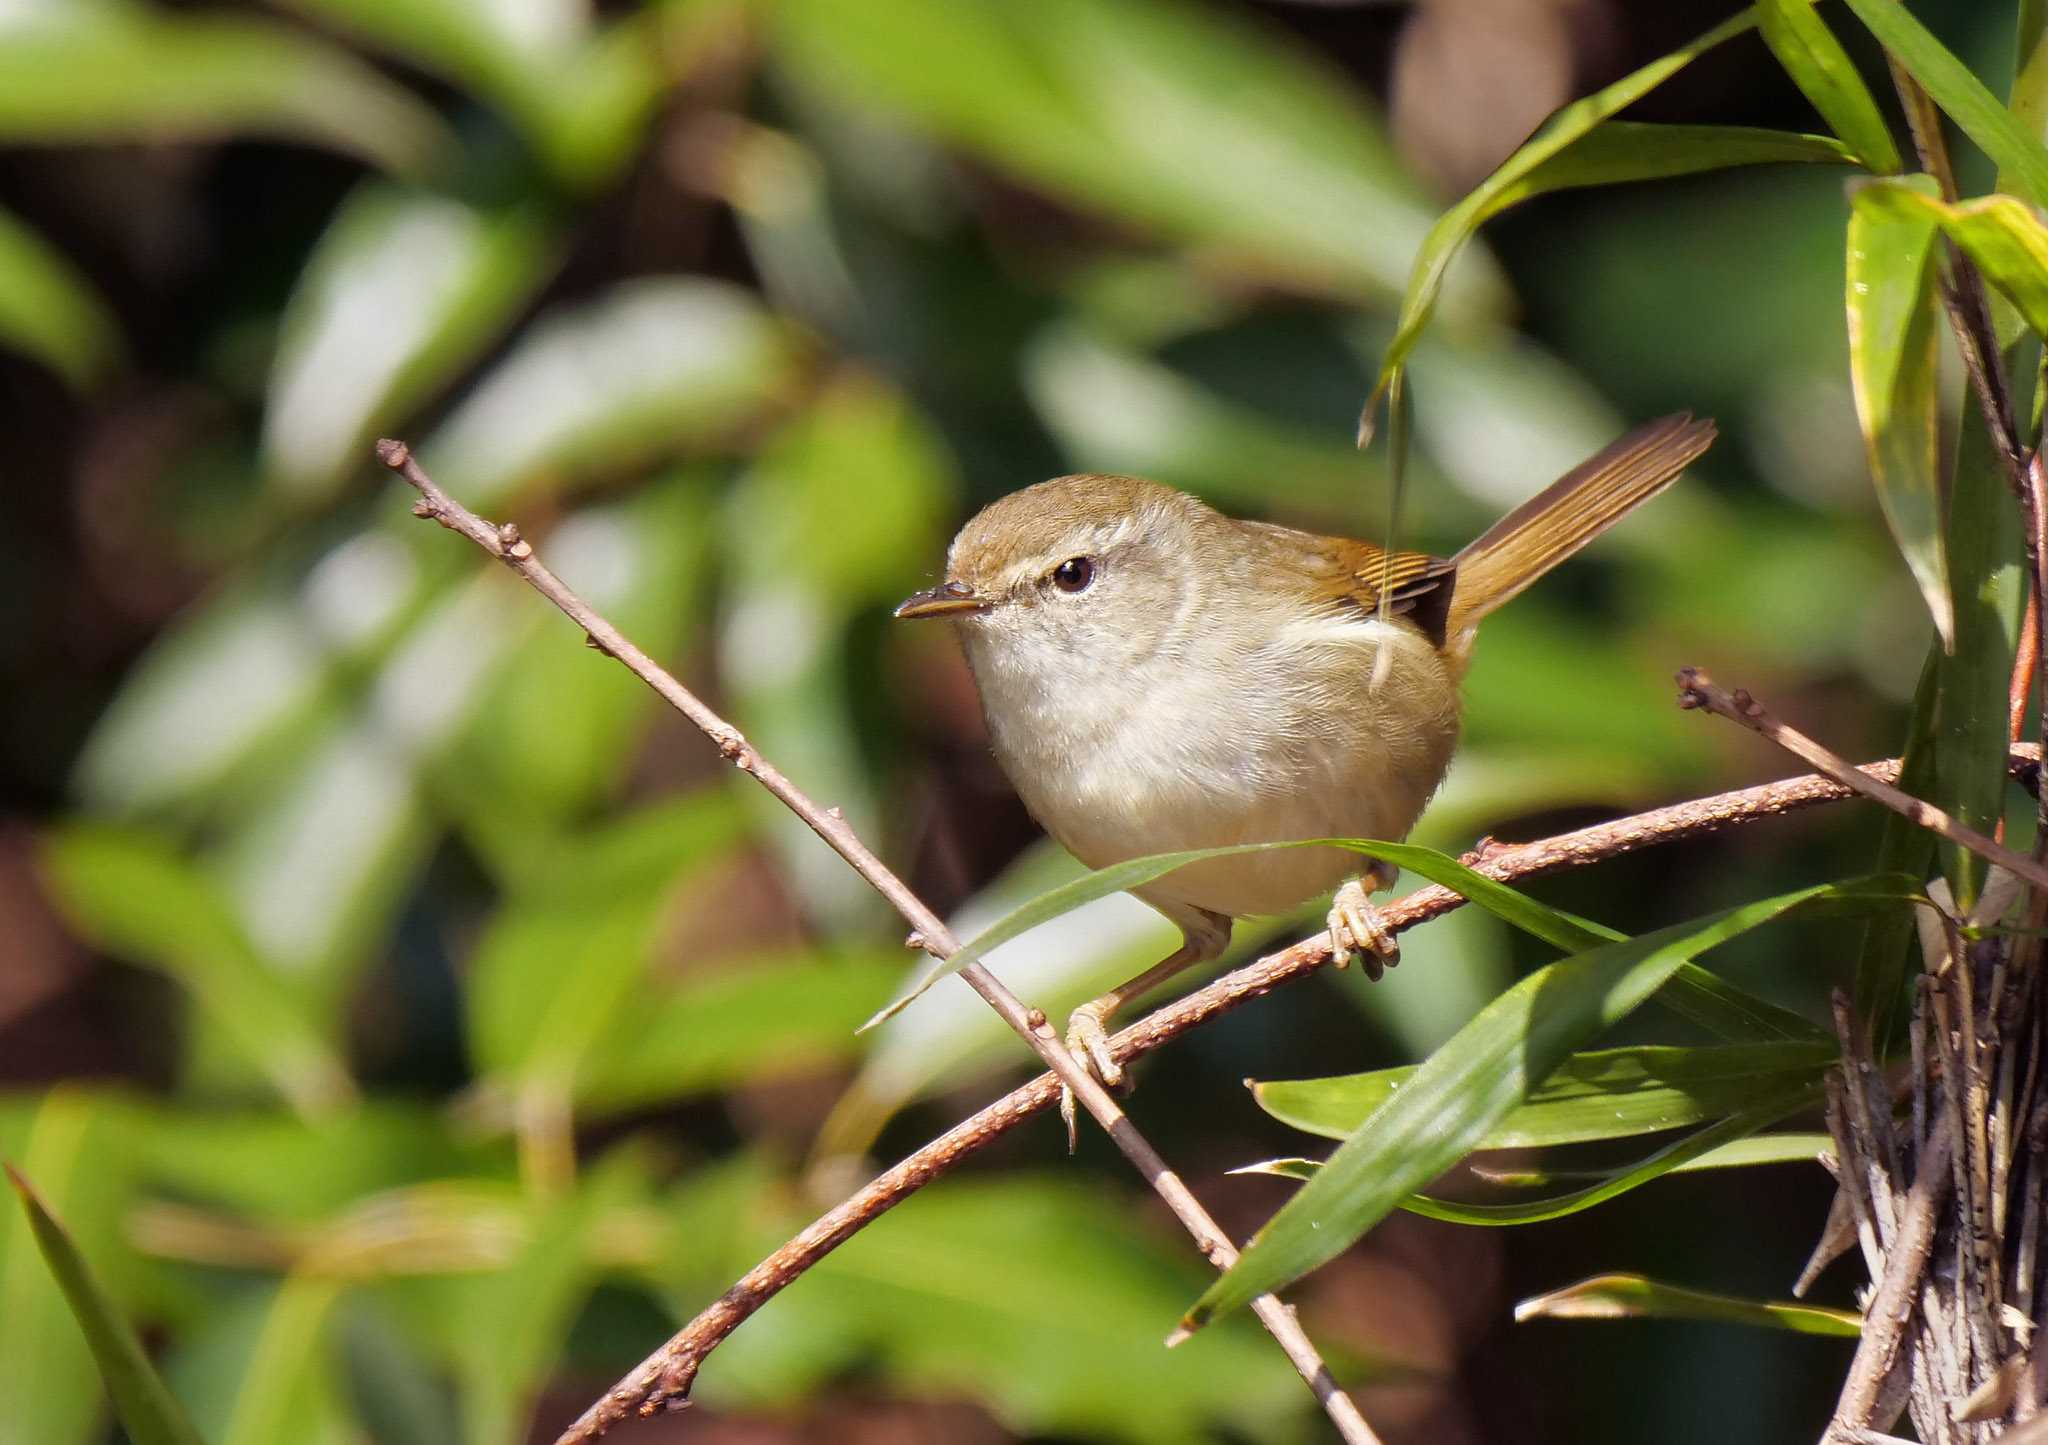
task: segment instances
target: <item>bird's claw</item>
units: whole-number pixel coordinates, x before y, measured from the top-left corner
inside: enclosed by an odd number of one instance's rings
[[[1110,1053],[1104,1010],[1096,1003],[1078,1008],[1070,1017],[1065,1046],[1080,1065],[1107,1088],[1120,1089],[1126,1080],[1122,1065]],[[1077,1145],[1078,1119],[1077,1101],[1072,1089],[1063,1084],[1061,1089],[1060,1112],[1066,1127],[1069,1154],[1074,1153]]]
[[[1334,896],[1327,920],[1333,961],[1336,967],[1345,967],[1354,955],[1360,956],[1362,970],[1376,983],[1383,975],[1384,969],[1399,963],[1399,942],[1370,900],[1366,884],[1361,880],[1351,880],[1344,884]]]

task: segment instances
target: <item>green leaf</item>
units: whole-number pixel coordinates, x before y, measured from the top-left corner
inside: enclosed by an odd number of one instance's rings
[[[2009,691],[2026,590],[2021,559],[2021,514],[2013,503],[2008,471],[1980,407],[1966,389],[1959,424],[1949,495],[1949,553],[1958,624],[1954,649],[1936,659],[1939,695],[1932,754],[1934,787],[1921,794],[1967,826],[1989,836],[2003,820],[2008,795]],[[1957,907],[1967,912],[1978,900],[1988,866],[1979,855],[1939,838],[1933,845]],[[2013,387],[2015,413],[2026,416],[2039,354],[2038,339],[2025,332],[2000,355]]]
[[[1364,98],[1278,30],[1214,8],[1154,0],[1042,0],[1026,8],[935,0],[792,0],[775,8],[775,55],[800,81],[909,120],[1059,198],[1203,251],[1206,268],[1359,301],[1391,296],[1427,223],[1427,210]],[[1467,316],[1500,309],[1499,284],[1489,272],[1462,278],[1453,302]]]
[[[897,998],[862,1025],[863,1032],[893,1016],[942,978],[984,958],[989,951],[1039,925],[1094,900],[1141,886],[1185,865],[1209,859],[1300,847],[1335,847],[1391,862],[1441,883],[1507,921],[1561,947],[1574,948],[1605,940],[1605,931],[1546,906],[1476,872],[1441,853],[1415,845],[1356,839],[1319,839],[1177,851],[1132,859],[1096,871],[1045,893],[1013,911],[961,947],[949,959],[931,961]]]
[[[66,1085],[39,1097],[16,1095],[0,1102],[0,1157],[12,1160],[32,1179],[51,1212],[63,1216],[68,1234],[81,1254],[91,1261],[115,1312],[135,1309],[138,1282],[122,1223],[136,1192],[131,1150],[138,1135],[125,1107]],[[11,1445],[89,1445],[106,1437],[106,1399],[92,1349],[77,1325],[74,1311],[45,1257],[29,1213],[0,1208],[0,1401],[0,1439]]]
[[[1734,1138],[1695,1154],[1689,1151],[1659,1172],[1672,1175],[1790,1163],[1817,1163],[1819,1155],[1833,1150],[1831,1136],[1814,1132],[1786,1132]],[[1599,1183],[1617,1177],[1614,1169],[1544,1165],[1504,1168],[1469,1159],[1470,1172],[1485,1182],[1515,1189],[1545,1188],[1564,1183]],[[1285,1156],[1229,1170],[1232,1175],[1257,1175],[1306,1182],[1323,1167],[1318,1159]],[[1402,1208],[1412,1208],[1418,1199],[1440,1207],[1447,1202],[1417,1195],[1404,1202]]]
[[[1899,0],[1845,0],[1846,5],[1954,123],[1998,165],[2002,177],[2009,177],[2037,204],[2048,204],[2048,151],[2017,117],[1987,89],[1961,60],[1945,48]]]
[[[1863,78],[1810,0],[1761,0],[1754,6],[1764,40],[1796,85],[1867,170],[1893,174],[1902,169],[1901,159],[1888,126]]]
[[[1386,860],[1448,888],[1510,924],[1567,951],[1579,951],[1622,938],[1612,930],[1548,906],[1475,871],[1444,853],[1415,845],[1355,839],[1328,839],[1245,845],[1153,855],[1115,864],[1050,890],[1009,913],[967,943],[948,960],[932,960],[895,999],[861,1026],[863,1032],[894,1016],[938,981],[1030,929],[1097,899],[1140,886],[1188,863],[1254,852],[1316,846],[1341,848]],[[1753,996],[1687,961],[1676,973],[1666,1004],[1727,1039],[1818,1038],[1823,1032],[1805,1019]]]
[[[1608,1171],[1586,1187],[1563,1195],[1511,1203],[1464,1203],[1417,1195],[1402,1202],[1402,1209],[1447,1222],[1486,1227],[1507,1227],[1550,1221],[1587,1210],[1674,1172],[1774,1122],[1794,1110],[1820,1101],[1819,1088],[1787,1091],[1773,1102],[1729,1116],[1670,1143],[1632,1164]]]
[[[531,489],[558,491],[611,468],[712,447],[733,438],[779,398],[796,373],[794,339],[750,291],[704,278],[661,276],[625,281],[595,300],[557,307],[530,326],[510,354],[482,379],[421,449],[422,463],[441,486],[473,507],[490,510]]]
[[[298,28],[244,15],[175,13],[154,7],[56,5],[0,20],[0,141],[16,144],[84,144],[225,136],[266,136],[322,145],[401,174],[419,174],[448,143],[445,129],[429,107],[346,53]]]
[[[1887,521],[1947,649],[1954,645],[1954,607],[1948,580],[1945,512],[1937,454],[1937,310],[1934,218],[1904,210],[1891,198],[1908,187],[1932,191],[1932,178],[1917,176],[1906,182],[1875,183],[1858,192],[1848,223],[1846,292],[1851,379],[1871,474]]]
[[[1837,1055],[1829,1044],[1799,1042],[1681,1047],[1655,1045],[1573,1054],[1473,1148],[1483,1149],[1534,1147],[1631,1136],[1688,1125],[1746,1109],[1812,1085]],[[1416,1065],[1363,1073],[1306,1080],[1250,1081],[1259,1106],[1282,1123],[1322,1137],[1344,1139],[1416,1075]]]
[[[649,807],[559,844],[553,864],[536,870],[532,884],[506,905],[482,935],[471,957],[468,999],[470,1051],[478,1072],[566,1089],[596,1046],[610,1034],[645,972],[663,912],[674,890],[707,862],[728,850],[741,835],[742,813],[731,792],[712,787]]]
[[[1378,402],[1427,325],[1452,262],[1485,221],[1522,200],[1554,190],[1670,176],[1769,161],[1841,161],[1852,159],[1844,148],[1825,139],[1741,128],[1608,125],[1614,115],[1644,96],[1706,52],[1756,26],[1755,10],[1745,10],[1694,40],[1596,92],[1557,110],[1514,154],[1434,224],[1416,256],[1407,285],[1396,335],[1385,353],[1375,391],[1360,420],[1361,441],[1370,437]]]
[[[54,896],[80,931],[108,951],[159,969],[179,982],[296,1109],[308,1116],[326,1115],[352,1100],[356,1092],[341,1058],[306,1003],[256,951],[235,914],[216,886],[164,839],[144,831],[79,823],[57,830],[45,838],[42,860]]]
[[[84,391],[101,378],[120,357],[122,345],[116,319],[76,269],[57,251],[11,215],[0,210],[0,342],[37,360],[61,376],[74,390]]]
[[[1912,177],[1868,183],[1856,192],[1857,205],[1882,214],[1903,229],[1917,224],[1936,223],[1977,265],[1987,279],[2016,307],[2036,335],[2048,335],[2048,228],[2027,203],[2009,195],[1993,195],[1958,203],[1946,203],[1934,192],[1928,178]]]
[[[1755,1135],[1731,1140],[1672,1166],[1667,1173],[1678,1174],[1789,1163],[1817,1163],[1819,1155],[1833,1151],[1831,1136],[1816,1132],[1783,1132]],[[1472,1173],[1488,1182],[1514,1188],[1533,1189],[1565,1183],[1599,1182],[1612,1176],[1612,1169],[1541,1165],[1529,1167],[1505,1168],[1472,1162]]]
[[[1799,907],[1828,901],[1864,908],[1913,896],[1909,880],[1877,878],[1801,889],[1621,942],[1609,943],[1536,971],[1500,997],[1419,1067],[1409,1082],[1333,1153],[1323,1170],[1260,1230],[1231,1269],[1205,1292],[1183,1320],[1187,1330],[1299,1277],[1347,1248],[1408,1196],[1463,1157],[1560,1065],[1580,1043],[1624,1017],[1666,982],[1682,961]]]
[[[340,1404],[325,1340],[328,1321],[342,1287],[340,1280],[317,1274],[295,1273],[286,1276],[274,1290],[244,1366],[227,1420],[219,1435],[222,1445],[270,1445],[281,1440],[308,1441],[333,1440]]]
[[[431,398],[500,334],[554,267],[556,228],[530,203],[484,210],[448,196],[371,181],[355,190],[321,234],[286,310],[264,418],[263,452],[268,483],[298,505],[329,497],[344,478],[360,472],[369,441]]]
[[[1593,1277],[1572,1286],[1519,1302],[1514,1310],[1517,1322],[1538,1318],[1571,1319],[1666,1318],[1741,1324],[1809,1334],[1854,1338],[1860,1334],[1861,1317],[1852,1311],[1788,1302],[1755,1301],[1660,1283],[1639,1275],[1615,1274]]]
[[[668,1103],[706,1090],[814,1071],[852,1057],[859,1047],[851,1028],[875,993],[901,975],[900,953],[870,955],[745,959],[646,993],[615,1016],[610,1039],[591,1049],[576,1076],[575,1094],[580,1112],[619,1112]]]
[[[52,1275],[56,1278],[88,1343],[126,1433],[138,1445],[202,1445],[201,1439],[149,1360],[132,1328],[97,1280],[90,1265],[61,1224],[49,1212],[28,1181],[11,1163],[5,1169],[28,1217],[29,1226]]]

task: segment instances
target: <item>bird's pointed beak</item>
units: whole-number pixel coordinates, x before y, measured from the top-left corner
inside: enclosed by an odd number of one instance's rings
[[[893,612],[897,619],[912,619],[953,616],[985,611],[992,605],[989,601],[975,594],[972,589],[960,582],[950,581],[914,594],[902,602]]]

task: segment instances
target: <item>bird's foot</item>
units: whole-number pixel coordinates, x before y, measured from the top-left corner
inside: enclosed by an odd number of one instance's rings
[[[1371,902],[1366,881],[1353,878],[1336,891],[1327,920],[1334,965],[1344,968],[1355,954],[1360,958],[1362,968],[1370,979],[1377,982],[1386,968],[1399,963],[1399,945],[1396,937]]]
[[[1068,1050],[1079,1064],[1107,1088],[1122,1089],[1126,1078],[1124,1069],[1109,1051],[1107,1021],[1112,1005],[1109,999],[1099,999],[1075,1010],[1070,1017],[1065,1043]],[[1060,1112],[1066,1127],[1069,1154],[1074,1153],[1077,1145],[1077,1100],[1072,1090],[1063,1084],[1061,1089]]]

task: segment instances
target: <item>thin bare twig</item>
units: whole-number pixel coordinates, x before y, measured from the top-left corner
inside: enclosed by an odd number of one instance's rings
[[[1955,820],[1950,814],[1862,772],[1819,743],[1772,716],[1743,689],[1730,693],[1716,685],[1703,670],[1688,667],[1677,673],[1681,707],[1706,710],[1750,728],[1820,771],[1969,851],[2016,874],[2041,889],[2048,890],[2048,866],[2009,849]]]
[[[618,660],[715,742],[725,759],[752,776],[818,834],[909,922],[925,950],[942,959],[957,951],[958,943],[942,920],[863,843],[837,808],[822,808],[755,750],[741,734],[591,608],[544,565],[513,523],[494,525],[458,503],[431,480],[402,441],[379,441],[377,458],[421,494],[413,511],[468,538],[512,569],[584,630],[591,644]],[[982,965],[970,964],[958,973],[1034,1051],[1098,1122],[1194,1238],[1203,1255],[1220,1271],[1234,1264],[1238,1251],[1191,1191],[1137,1129],[1103,1085],[1063,1047],[1042,1010],[1030,1009]],[[1291,1310],[1267,1293],[1253,1302],[1252,1311],[1284,1350],[1348,1445],[1378,1445],[1377,1438],[1351,1398],[1337,1384]],[[664,1348],[588,1409],[563,1440],[591,1440],[631,1414],[645,1414],[686,1401],[696,1361],[683,1365]]]

